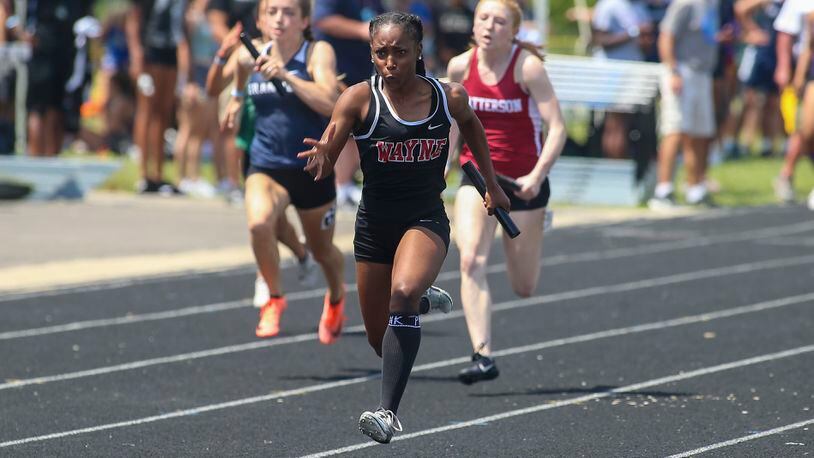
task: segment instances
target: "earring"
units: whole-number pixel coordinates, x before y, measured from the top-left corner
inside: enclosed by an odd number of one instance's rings
[[[420,55],[418,59],[419,60],[423,60],[423,55]]]

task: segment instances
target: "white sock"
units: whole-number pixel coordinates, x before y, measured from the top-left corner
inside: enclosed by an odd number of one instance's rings
[[[704,199],[707,193],[707,189],[705,183],[700,183],[688,187],[686,193],[685,198],[688,203],[697,203]]]
[[[673,193],[674,188],[672,182],[662,182],[658,183],[655,189],[654,194],[656,198],[666,198]]]

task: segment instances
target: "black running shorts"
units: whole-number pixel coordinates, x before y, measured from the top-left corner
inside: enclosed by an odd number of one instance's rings
[[[442,240],[447,252],[450,244],[450,228],[449,221],[443,207],[414,220],[403,222],[379,221],[373,219],[361,209],[358,212],[355,227],[354,250],[355,260],[384,264],[393,264],[395,253],[401,239],[408,229],[416,227],[424,227],[438,235]]]
[[[289,194],[292,206],[300,210],[306,210],[320,207],[335,200],[336,192],[333,175],[315,182],[313,177],[302,169],[269,169],[250,165],[246,174],[246,178],[255,173],[262,173],[269,177],[286,189]]]
[[[510,210],[511,212],[518,211],[531,210],[548,207],[551,191],[548,177],[540,187],[540,191],[536,197],[528,201],[521,199],[514,194],[514,192],[501,184],[501,186],[510,201],[511,206]],[[466,174],[462,174],[461,186],[474,186]]]

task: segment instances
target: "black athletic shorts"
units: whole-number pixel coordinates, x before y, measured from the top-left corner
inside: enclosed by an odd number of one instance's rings
[[[440,208],[413,220],[402,222],[378,221],[372,218],[362,208],[358,211],[355,225],[354,252],[356,261],[364,261],[383,264],[393,264],[394,257],[398,246],[403,236],[409,228],[422,227],[429,229],[441,238],[447,252],[450,244],[450,229],[449,220],[443,207]]]
[[[173,48],[164,49],[160,48],[146,47],[144,57],[145,63],[165,66],[170,67],[178,67],[177,54],[177,50]]]
[[[65,50],[62,54],[50,52],[35,53],[28,63],[29,74],[26,104],[27,110],[39,113],[45,113],[48,109],[62,110],[66,92],[65,87],[73,68],[73,53]]]
[[[320,207],[333,201],[336,197],[336,192],[333,175],[324,179],[315,182],[312,176],[300,168],[290,169],[269,169],[250,165],[246,174],[246,178],[255,173],[261,173],[266,175],[286,189],[289,194],[292,204],[296,209],[306,210]]]
[[[516,196],[512,190],[501,184],[501,187],[509,199],[511,205],[510,212],[518,211],[531,210],[548,207],[551,191],[548,177],[540,187],[540,191],[536,197],[529,201],[523,200]],[[461,186],[474,186],[465,173],[462,176]]]

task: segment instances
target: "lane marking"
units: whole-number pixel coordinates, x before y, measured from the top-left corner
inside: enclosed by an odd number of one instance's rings
[[[476,426],[482,426],[483,424],[543,411],[609,397],[614,395],[638,391],[644,389],[697,377],[776,360],[796,356],[814,351],[814,344],[802,347],[740,360],[732,362],[685,372],[680,372],[673,375],[645,381],[601,392],[549,403],[544,403],[525,408],[517,409],[453,424],[424,430],[393,437],[393,442],[406,440],[429,435]],[[318,458],[356,451],[380,444],[372,441],[367,442],[308,455],[307,458]]]
[[[215,268],[160,274],[143,276],[131,279],[105,280],[69,286],[58,286],[44,290],[28,290],[6,294],[0,298],[0,303],[32,298],[51,297],[62,294],[71,294],[106,290],[178,279],[193,278],[206,275],[223,276],[234,274],[248,274],[256,270],[254,266],[245,266],[241,267]],[[293,266],[281,266],[287,268]]]
[[[600,295],[625,292],[692,281],[751,272],[762,270],[800,265],[814,262],[814,255],[779,259],[696,271],[618,284],[594,287],[520,299],[493,304],[493,313],[501,311],[521,308]],[[317,340],[316,333],[305,333],[293,336],[276,338],[268,341],[258,341],[175,355],[154,358],[132,362],[61,374],[24,379],[14,379],[0,385],[0,390],[81,378],[118,372],[153,366],[187,361],[204,358],[289,344]],[[463,311],[459,309],[447,314],[429,315],[421,320],[425,322],[443,321],[463,317]],[[364,332],[364,325],[356,325],[347,328],[346,332]]]
[[[119,317],[82,321],[44,327],[12,331],[0,332],[0,340],[7,340],[83,330],[97,328],[184,317],[200,314],[221,312],[236,309],[249,308],[251,301],[250,297],[242,300],[229,301],[164,311],[141,314],[131,314]],[[300,291],[285,294],[288,302],[308,299],[323,298],[325,293],[325,288]],[[351,293],[356,292],[356,284],[346,285],[346,292]]]
[[[662,329],[725,318],[814,300],[814,293],[802,295],[758,303],[715,312],[702,314],[614,329],[547,341],[495,351],[495,356],[508,356],[568,345]],[[0,448],[105,430],[137,425],[198,414],[212,411],[264,402],[276,399],[300,395],[368,382],[380,378],[381,373],[372,375],[357,377],[259,396],[246,398],[132,420],[9,441],[0,443]],[[465,356],[414,366],[412,373],[427,371],[462,364],[470,361],[470,356]]]
[[[628,248],[544,257],[542,263],[547,267],[572,263],[596,261],[651,254],[677,249],[704,246],[712,244],[752,240],[814,229],[814,222],[806,222],[788,226],[783,226],[744,232],[737,236],[714,236]],[[196,314],[213,313],[242,308],[248,304],[250,298],[238,300],[145,314],[134,314],[121,317],[81,321],[57,325],[13,331],[0,332],[0,340],[7,340],[104,327],[191,316]],[[293,292],[286,295],[288,301],[323,298],[325,288],[316,288],[310,290]],[[460,278],[460,271],[454,270],[439,273],[436,282],[449,281]],[[486,267],[487,274],[503,272],[507,269],[505,262]],[[353,283],[346,286],[346,291],[352,293],[357,291],[357,284]]]
[[[684,458],[708,452],[717,449],[734,445],[741,443],[792,430],[814,424],[814,419],[810,419],[799,422],[748,435],[722,442],[712,444],[689,451],[684,452],[677,454],[671,455],[667,458]]]

